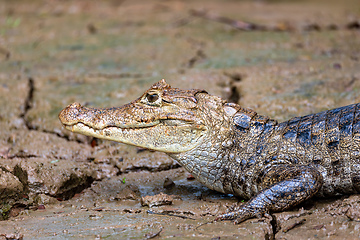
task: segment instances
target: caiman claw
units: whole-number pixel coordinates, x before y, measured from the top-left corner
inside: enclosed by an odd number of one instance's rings
[[[243,204],[240,209],[227,213],[221,215],[217,217],[216,217],[214,221],[233,220],[234,220],[234,224],[239,224],[245,221],[246,220],[253,218],[259,218],[263,216],[265,212],[258,211],[254,209],[249,208],[249,205],[247,204]]]

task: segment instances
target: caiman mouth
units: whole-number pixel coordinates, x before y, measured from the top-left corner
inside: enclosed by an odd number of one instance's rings
[[[96,109],[83,107],[79,103],[74,103],[61,111],[59,115],[60,121],[67,130],[77,133],[98,138],[120,142],[136,146],[169,153],[183,152],[194,148],[201,142],[207,131],[207,127],[201,123],[187,119],[181,115],[182,119],[175,119],[181,113],[173,114],[172,116],[166,115],[159,115],[163,119],[155,118],[151,120],[147,119],[141,119],[135,109],[131,108],[131,115],[126,110],[133,105],[125,105],[121,108]]]
[[[152,127],[157,125],[161,123],[161,121],[159,120],[154,121],[149,123],[140,123],[126,124],[122,124],[110,125],[112,124],[102,126],[100,127],[93,126],[80,121],[72,124],[62,123],[63,126],[67,129],[72,131],[73,127],[80,124],[86,126],[91,129],[98,130],[103,130],[107,128],[111,128],[130,129],[136,129]]]
[[[202,140],[205,134],[207,128],[203,126],[175,120],[161,120],[150,123],[138,125],[136,126],[123,128],[116,126],[107,126],[101,129],[96,129],[81,122],[71,125],[64,124],[65,128],[73,132],[108,140],[110,140],[145,148],[170,153],[177,153],[191,150],[197,146]],[[176,121],[179,125],[174,125]]]
[[[130,129],[137,129],[148,128],[153,127],[160,124],[167,126],[186,126],[186,125],[190,126],[194,124],[192,122],[175,119],[163,119],[161,120],[156,120],[149,123],[139,123],[125,124],[105,125],[101,127],[98,127],[90,125],[80,121],[75,123],[68,124],[66,123],[62,123],[62,124],[67,130],[74,131],[76,131],[72,129],[77,125],[80,125],[88,127],[89,129],[100,130],[104,130],[109,128]]]

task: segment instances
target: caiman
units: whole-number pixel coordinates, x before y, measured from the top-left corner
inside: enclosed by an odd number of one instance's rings
[[[203,90],[184,90],[173,88],[163,80],[156,83],[139,98],[123,106],[103,109],[87,108],[75,102],[61,111],[59,118],[64,127],[70,131],[98,138],[116,141],[140,147],[164,152],[177,161],[200,182],[209,188],[223,193],[235,195],[249,200],[234,211],[218,216],[215,220],[234,220],[236,224],[250,218],[258,217],[270,212],[281,211],[298,204],[314,196],[335,196],[333,195],[359,193],[360,189],[360,103],[291,119],[280,123],[267,117],[233,103],[228,102]]]

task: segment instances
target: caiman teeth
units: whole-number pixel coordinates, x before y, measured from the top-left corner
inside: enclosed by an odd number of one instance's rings
[[[159,124],[160,122],[161,121],[157,120],[149,123],[141,123],[123,124],[111,124],[107,125],[105,124],[102,126],[95,126],[91,125],[81,122],[76,123],[71,125],[64,124],[65,128],[69,130],[74,131],[74,127],[79,124],[82,124],[90,128],[97,130],[101,130],[112,127],[126,129],[133,129],[151,127]]]

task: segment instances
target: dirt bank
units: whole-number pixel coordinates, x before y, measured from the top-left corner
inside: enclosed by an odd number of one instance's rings
[[[0,208],[1,215],[0,239],[95,239],[143,238],[208,239],[306,239],[310,238],[353,239],[360,235],[359,195],[309,201],[302,205],[269,218],[250,220],[236,226],[229,222],[206,223],[229,208],[241,204],[242,200],[212,191],[201,185],[176,163],[165,155],[112,142],[107,142],[70,133],[61,127],[57,117],[61,109],[75,101],[89,106],[106,107],[122,105],[139,96],[153,83],[163,78],[176,88],[204,88],[209,92],[281,121],[294,116],[303,115],[360,101],[360,11],[355,0],[339,1],[129,1],[85,1],[4,1],[0,3]],[[140,199],[156,195],[155,199]],[[161,203],[166,205],[149,207]]]

